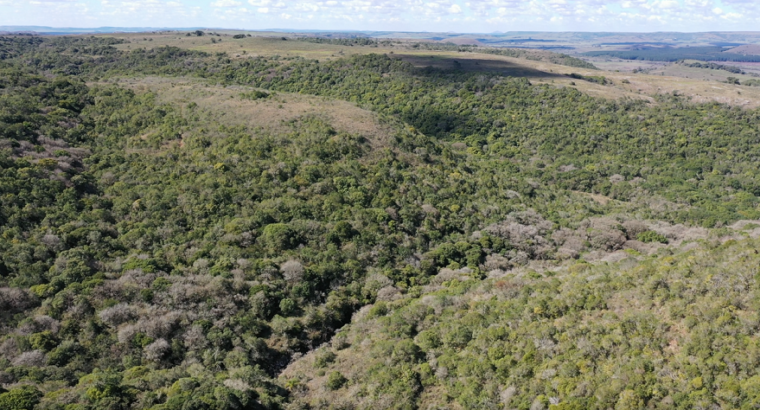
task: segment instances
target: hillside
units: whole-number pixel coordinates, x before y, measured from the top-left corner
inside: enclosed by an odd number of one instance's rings
[[[732,53],[741,54],[756,55],[760,55],[760,45],[754,44],[748,44],[732,48],[728,51]]]
[[[600,408],[751,406],[755,399],[755,240],[760,217],[759,110],[712,102],[700,103],[672,93],[637,98],[597,97],[592,90],[636,88],[634,78],[624,86],[613,73],[575,66],[575,60],[546,52],[505,54],[420,49],[409,43],[381,53],[378,44],[345,45],[343,40],[277,41],[331,56],[318,59],[275,54],[275,44],[260,48],[257,56],[166,46],[134,48],[118,37],[0,37],[0,384],[0,409],[138,409],[377,408]]]
[[[513,49],[465,46],[436,42],[421,42],[411,39],[371,39],[368,45],[362,40],[302,38],[287,34],[257,33],[251,37],[236,39],[232,37],[236,32],[221,32],[211,36],[187,36],[177,33],[115,34],[117,38],[126,42],[113,46],[122,50],[144,49],[149,50],[167,46],[210,53],[223,52],[235,59],[245,59],[261,57],[314,59],[325,62],[334,59],[357,55],[384,54],[405,60],[420,68],[429,67],[478,72],[496,73],[507,76],[528,78],[532,83],[571,87],[595,96],[609,99],[632,98],[654,102],[657,95],[674,93],[689,97],[696,102],[716,102],[737,106],[754,108],[760,106],[760,87],[740,86],[726,86],[726,79],[733,73],[716,73],[712,70],[695,70],[684,71],[682,65],[674,64],[661,71],[662,63],[650,67],[646,61],[619,60],[622,62],[608,62],[606,58],[588,58],[592,63],[569,56],[544,50]],[[603,85],[587,81],[575,81],[570,74],[605,77],[610,81]],[[636,73],[642,66],[655,69]],[[606,69],[597,71],[595,65]],[[754,68],[744,68],[752,72]]]
[[[296,394],[297,402],[315,408],[526,408],[575,409],[608,408],[734,408],[757,401],[758,327],[757,239],[722,242],[714,240],[674,250],[664,248],[649,257],[629,248],[607,264],[580,263],[557,269],[498,272],[492,280],[476,281],[464,273],[444,271],[417,295],[402,295],[385,288],[378,291],[380,301],[358,312],[330,343],[290,365],[280,377]]]

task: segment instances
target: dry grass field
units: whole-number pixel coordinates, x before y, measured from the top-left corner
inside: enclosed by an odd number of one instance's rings
[[[356,54],[364,54],[371,50],[381,53],[391,52],[393,48],[386,49],[365,47],[356,47],[314,43],[296,40],[286,34],[270,33],[258,33],[258,35],[241,39],[235,39],[231,36],[239,32],[220,31],[218,36],[213,35],[195,36],[185,37],[185,33],[173,32],[165,32],[153,34],[142,33],[137,34],[129,33],[110,34],[106,36],[125,39],[130,42],[115,47],[124,50],[132,50],[140,48],[149,49],[166,46],[171,46],[214,53],[219,52],[227,53],[234,58],[243,58],[261,56],[272,56],[277,55],[285,57],[299,56],[304,58],[320,60]]]

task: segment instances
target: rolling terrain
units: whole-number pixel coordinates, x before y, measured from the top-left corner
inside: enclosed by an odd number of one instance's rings
[[[758,242],[760,235],[759,88],[686,77],[602,70],[574,58],[549,52],[465,47],[412,40],[296,38],[288,34],[232,38],[242,32],[170,33],[0,38],[0,409],[25,409],[463,409],[754,408],[760,377]]]
[[[219,52],[227,53],[234,58],[246,59],[260,56],[290,58],[297,57],[327,61],[354,55],[384,53],[409,62],[418,67],[457,69],[469,72],[492,72],[507,76],[528,78],[531,82],[542,84],[546,83],[561,87],[572,87],[595,96],[612,99],[633,98],[654,101],[654,96],[675,93],[690,97],[696,102],[714,101],[731,105],[755,108],[760,104],[760,87],[726,85],[726,79],[731,76],[749,80],[753,77],[706,69],[685,69],[679,64],[660,64],[650,67],[644,62],[623,62],[617,66],[601,61],[590,60],[595,64],[610,70],[591,70],[587,68],[571,67],[552,63],[548,57],[539,56],[534,59],[518,58],[482,52],[470,48],[447,50],[433,44],[419,43],[405,39],[380,41],[369,46],[331,44],[310,42],[288,34],[273,36],[269,33],[258,33],[254,36],[236,40],[231,37],[238,32],[219,32],[220,36],[189,37],[175,33],[149,34],[115,34],[117,38],[124,38],[128,43],[117,45],[121,50],[148,49],[169,46],[214,53]],[[568,76],[573,73],[589,76],[604,76],[611,82],[603,86],[587,81],[578,81]],[[636,73],[631,70],[647,66],[652,71]],[[553,54],[545,51],[546,56]]]

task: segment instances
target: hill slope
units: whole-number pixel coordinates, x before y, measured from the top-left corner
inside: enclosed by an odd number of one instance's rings
[[[358,369],[348,380],[325,373],[336,397],[357,389],[368,400],[391,397],[391,406],[410,408],[437,402],[443,390],[463,407],[494,402],[494,392],[513,391],[517,407],[543,406],[547,401],[580,405],[752,403],[752,254],[709,277],[642,257],[686,242],[755,228],[723,228],[739,220],[758,219],[758,112],[716,104],[693,104],[677,96],[660,97],[654,105],[638,100],[612,101],[498,72],[417,66],[391,55],[357,55],[330,61],[263,57],[242,58],[162,46],[151,50],[117,50],[115,38],[0,38],[0,407],[9,409],[239,409],[298,407],[305,401],[319,405],[321,380],[292,362],[334,338],[358,311],[357,330],[366,320],[390,321],[392,338],[369,339],[366,365],[387,353],[398,358],[378,380]],[[614,370],[584,373],[586,364],[574,356],[569,375],[584,383],[553,386],[556,366],[546,352],[575,354],[583,336],[557,334],[563,320],[626,317],[635,312],[660,327],[640,332],[671,336],[663,327],[684,323],[677,315],[662,324],[651,300],[653,270],[673,291],[674,311],[688,295],[699,308],[727,296],[726,310],[701,331],[739,337],[736,358],[723,351],[703,353],[714,370],[697,381],[693,368],[655,351],[650,362],[619,374],[631,377],[624,387],[594,384]],[[441,371],[440,382],[430,382],[418,353],[434,349],[415,337],[417,322],[398,322],[393,313],[417,315],[435,292],[498,297],[476,315],[467,306],[443,304],[426,325],[443,348],[436,370],[461,366],[453,351],[465,351],[492,322],[500,342],[512,341],[516,350],[475,351],[464,388]],[[602,346],[610,361],[596,359],[587,366],[616,366],[620,357],[650,354],[647,342]],[[689,382],[656,383],[649,369],[688,369]],[[489,294],[489,274],[517,280],[505,283],[504,298]],[[628,263],[590,267],[585,262],[613,261],[634,254]],[[502,360],[497,382],[487,379],[492,361]],[[573,80],[601,84],[606,80],[585,74]],[[387,341],[403,341],[395,354]],[[449,335],[446,323],[463,328]]]
[[[555,270],[513,272],[496,279],[479,282],[449,274],[414,297],[393,296],[364,309],[327,345],[291,365],[281,376],[302,403],[314,408],[450,408],[583,409],[694,408],[751,408],[758,399],[758,316],[757,239],[698,245],[672,255],[667,251],[649,258],[632,251],[619,263],[598,265],[578,264]]]

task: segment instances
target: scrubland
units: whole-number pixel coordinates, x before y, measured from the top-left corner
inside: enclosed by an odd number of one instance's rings
[[[0,408],[30,409],[495,408],[513,409],[753,408],[758,399],[757,250],[760,222],[757,135],[760,113],[750,105],[703,102],[672,92],[637,94],[637,76],[603,72],[569,58],[545,53],[480,54],[447,50],[414,50],[413,44],[394,46],[394,54],[378,52],[379,47],[285,40],[293,49],[358,50],[355,55],[315,59],[277,56],[262,47],[257,57],[162,46],[136,50],[117,38],[0,38]],[[177,42],[211,40],[177,35]],[[617,90],[597,96],[592,90]]]

